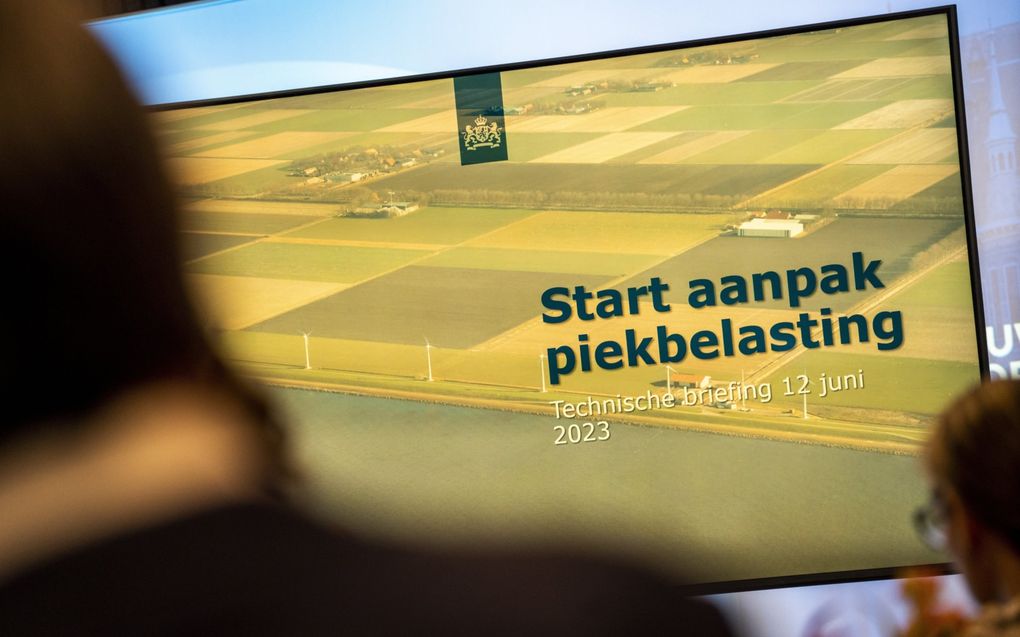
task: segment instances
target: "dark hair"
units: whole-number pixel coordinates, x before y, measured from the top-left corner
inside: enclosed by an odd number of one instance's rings
[[[183,282],[176,201],[162,165],[148,120],[107,53],[58,3],[6,0],[0,3],[0,21],[4,32],[0,42],[0,192],[5,240],[0,252],[2,287],[0,382],[4,398],[0,445],[42,423],[52,426],[72,426],[88,413],[125,390],[158,380],[189,380],[223,390],[249,408],[274,462],[282,467],[282,435],[261,399],[232,374],[215,354],[200,326]]]
[[[978,385],[957,399],[941,414],[928,446],[927,461],[932,471],[955,489],[972,515],[1011,543],[1014,549],[1020,551],[1020,380],[1003,380]]]

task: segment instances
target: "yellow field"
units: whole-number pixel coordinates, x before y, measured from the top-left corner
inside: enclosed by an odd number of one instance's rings
[[[883,144],[856,157],[848,163],[857,164],[916,164],[935,163],[949,156],[957,150],[956,128],[927,128],[908,131]]]
[[[209,124],[199,127],[208,130],[215,130],[226,131],[239,130],[292,117],[310,112],[310,111],[302,109],[272,109],[241,116],[227,120]]]
[[[226,132],[216,133],[193,139],[183,141],[168,145],[165,150],[170,154],[183,154],[188,151],[196,148],[229,142],[239,138],[250,134],[250,131],[224,131]]]
[[[548,95],[559,93],[560,89],[556,87],[542,87],[531,85],[523,87],[502,89],[504,104],[508,107],[522,105]],[[407,108],[438,109],[449,108],[455,101],[452,84],[447,94],[408,103],[403,106]]]
[[[735,335],[738,328],[745,325],[767,326],[780,321],[796,321],[798,313],[790,310],[751,309],[728,307],[693,309],[674,302],[669,313],[656,313],[650,303],[642,303],[639,315],[610,320],[599,320],[588,322],[573,320],[560,324],[545,324],[540,317],[493,338],[473,349],[480,351],[537,356],[548,348],[564,344],[576,347],[578,333],[588,333],[593,346],[604,340],[622,341],[625,330],[634,329],[639,338],[655,336],[657,326],[665,325],[669,332],[683,335],[686,340],[698,330],[706,329],[719,333],[721,319],[731,318]],[[742,367],[748,374],[783,354],[771,353],[747,357],[743,356],[721,357],[711,360],[700,360],[689,356],[682,363],[684,367],[692,367],[705,374],[717,374],[722,378],[738,378]],[[682,299],[683,295],[674,295],[674,299]],[[656,346],[653,342],[652,349],[657,354]]]
[[[602,109],[591,113],[576,115],[549,115],[508,117],[507,130],[525,132],[620,132],[653,120],[684,110],[688,106],[649,106],[645,107],[615,107]]]
[[[172,157],[167,159],[174,182],[179,185],[190,185],[206,183],[242,174],[248,172],[284,163],[286,162],[282,160],[240,159],[194,157]]]
[[[837,203],[876,199],[883,200],[884,207],[890,206],[919,192],[958,171],[958,165],[928,164],[930,165],[898,165],[876,177],[841,194],[834,198]]]
[[[973,315],[970,310],[961,308],[917,308],[904,311],[904,331],[905,335],[903,343],[895,352],[896,356],[933,360],[973,363],[978,357],[974,327]],[[840,347],[839,352],[844,353],[882,356],[886,356],[890,353],[879,350],[872,343],[856,343],[852,345]],[[894,302],[889,302],[888,308],[899,308]],[[869,320],[876,312],[867,312]],[[946,334],[953,334],[952,338],[947,338]]]
[[[192,156],[205,157],[248,158],[270,159],[308,147],[331,142],[355,134],[348,132],[319,132],[289,131],[269,135],[255,139],[212,149],[197,153]]]
[[[938,75],[950,73],[949,56],[945,55],[931,56],[884,58],[877,59],[834,75],[833,78],[869,78]]]
[[[215,212],[249,214],[286,214],[310,216],[332,216],[342,208],[339,204],[306,203],[300,202],[284,202],[249,200],[206,199],[188,203],[187,208],[192,211],[205,212]]]
[[[528,85],[532,87],[565,87],[580,86],[585,84],[614,79],[620,76],[624,75],[624,71],[619,69],[593,69],[570,72],[538,81]],[[654,69],[643,69],[645,75],[654,72]]]
[[[778,65],[773,63],[750,63],[734,65],[709,65],[695,66],[670,72],[656,77],[655,81],[670,82],[679,84],[692,83],[726,83],[738,80],[763,71]]]
[[[947,26],[944,21],[939,21],[912,29],[900,34],[886,38],[887,41],[939,38],[946,38],[947,34]]]
[[[402,122],[378,129],[377,132],[400,132],[423,133],[451,133],[451,138],[457,125],[456,109],[450,109],[441,112]]]
[[[156,127],[168,123],[184,120],[198,116],[238,108],[245,104],[229,104],[189,109],[182,109],[166,111],[158,111],[151,114],[157,119]]]
[[[838,125],[834,129],[885,129],[908,128],[926,123],[952,113],[954,109],[953,101],[949,99],[918,99],[898,101]]]
[[[691,157],[749,134],[751,131],[718,131],[671,148],[663,152],[644,159],[638,162],[645,164],[665,164],[678,163]]]
[[[722,224],[731,221],[731,215],[681,215],[650,213],[571,212],[548,211],[533,215],[504,228],[467,242],[467,246],[557,251],[567,253],[571,251],[661,255],[665,256],[679,253],[700,242],[717,234]]]
[[[613,133],[531,160],[540,163],[601,163],[666,139],[677,134],[668,132],[625,132],[621,133]]]
[[[187,277],[189,286],[198,302],[200,309],[220,329],[239,330],[346,288],[348,284],[216,275],[192,274]]]

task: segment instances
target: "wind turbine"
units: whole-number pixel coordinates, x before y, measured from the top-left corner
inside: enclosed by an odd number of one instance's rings
[[[311,370],[310,359],[310,332],[302,332],[304,346],[305,364],[305,370]]]
[[[427,367],[427,381],[431,382],[433,379],[432,369],[431,352],[432,347],[427,337],[423,340],[425,340],[426,347]]]
[[[544,353],[539,355],[540,369],[541,393],[546,393],[545,374],[545,357]]]

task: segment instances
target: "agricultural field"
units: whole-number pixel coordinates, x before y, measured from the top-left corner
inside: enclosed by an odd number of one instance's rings
[[[908,524],[909,510],[925,495],[914,465],[934,413],[978,375],[968,263],[963,257],[963,206],[945,20],[931,17],[505,72],[501,76],[508,161],[462,166],[452,80],[443,79],[163,112],[153,116],[185,200],[182,227],[189,287],[227,358],[252,377],[276,385],[273,395],[291,409],[298,445],[324,504],[367,532],[441,542],[488,531],[502,540],[546,540],[555,528],[665,564],[677,554],[691,555],[716,581],[936,562],[917,542]],[[701,359],[692,354],[694,334],[796,321],[803,311],[818,319],[822,308],[872,319],[878,311],[902,311],[903,344],[880,352],[876,341]],[[816,292],[795,309],[782,300],[694,309],[688,304],[689,281],[850,262],[854,251],[882,261],[878,274],[886,287],[829,295]],[[743,380],[772,387],[772,402],[727,401],[611,416],[611,440],[556,446],[554,421],[550,403],[678,391],[689,377],[721,387]],[[559,347],[579,348],[655,336],[659,327],[687,339],[685,359],[669,365],[641,361],[610,370],[580,364],[553,386],[548,372]],[[622,315],[544,323],[542,294],[551,287],[622,292],[655,278],[665,285],[663,312],[640,294]],[[752,216],[805,225],[797,238],[737,237],[737,227]],[[858,374],[864,373],[866,388],[818,396],[820,375]],[[782,378],[802,374],[815,378],[810,401],[783,396]]]
[[[231,251],[191,262],[187,271],[194,273],[281,279],[351,283],[394,269],[420,258],[429,253],[417,250],[287,243],[261,241]]]
[[[839,164],[827,167],[798,181],[781,186],[759,200],[762,205],[784,208],[794,208],[816,206],[833,201],[835,197],[887,171],[889,166],[861,164]]]
[[[255,158],[268,159],[310,147],[332,142],[354,133],[337,132],[288,131],[259,137],[255,139],[225,146],[219,146],[214,149],[195,153],[196,157],[208,156],[226,158]]]
[[[484,184],[493,190],[508,191],[572,192],[674,194],[692,195],[715,194],[735,197],[750,196],[781,184],[818,167],[814,165],[790,164],[741,164],[625,165],[585,164],[583,170],[573,169],[570,164],[549,165],[530,163],[481,164],[471,167],[472,182],[465,183],[464,174],[458,165],[435,163],[420,169],[397,175],[372,185],[380,189],[420,192],[424,189],[447,190],[470,188],[475,184]],[[598,191],[591,191],[592,184],[598,184]]]
[[[279,233],[297,226],[316,221],[320,217],[290,214],[272,214],[202,211],[186,209],[182,217],[182,231],[189,232],[226,233],[264,235]]]
[[[178,157],[170,159],[169,168],[171,173],[176,182],[186,186],[214,182],[281,164],[281,161],[261,159],[238,159],[214,157]]]
[[[240,235],[182,232],[183,256],[186,262],[201,258],[221,251],[230,249],[254,241],[255,237],[248,235]]]
[[[975,360],[977,348],[969,266],[961,256],[934,269],[913,285],[889,298],[884,305],[890,308],[910,308],[910,313],[905,327],[906,337],[898,353],[902,356],[963,363]],[[848,353],[878,355],[877,351],[863,344],[840,349]]]
[[[722,225],[733,218],[729,215],[674,215],[650,213],[607,213],[546,211],[471,241],[468,245],[499,248],[540,249],[559,252],[568,261],[575,251],[623,254],[648,254],[669,255],[680,252],[717,234]]]
[[[918,165],[897,165],[877,176],[836,196],[833,201],[864,201],[873,202],[872,207],[883,208],[893,205],[938,183],[959,172],[959,166],[955,164],[922,164]]]
[[[813,382],[811,401],[817,406],[833,406],[895,411],[934,416],[955,396],[981,380],[973,361],[965,362],[910,358],[899,356],[875,356],[825,351],[817,351],[795,359],[787,366],[776,372],[773,378],[806,374]],[[832,392],[823,398],[819,398],[820,375],[823,371],[829,376],[857,374],[862,369],[865,380],[865,390]],[[795,405],[800,401],[799,397],[779,398],[777,402]],[[911,391],[909,387],[924,388],[924,391]],[[909,385],[904,382],[909,377]]]
[[[288,233],[283,236],[298,239],[352,241],[384,243],[434,244],[438,246],[457,244],[522,221],[540,212],[525,210],[498,210],[474,208],[454,208],[430,207],[411,215],[389,219],[356,219],[352,218],[332,219]]]
[[[747,278],[753,273],[772,270],[784,273],[786,269],[803,267],[816,268],[831,263],[850,264],[852,251],[861,251],[866,260],[882,259],[878,277],[888,286],[911,271],[911,261],[914,256],[961,226],[961,222],[908,219],[843,218],[805,236],[785,241],[792,244],[788,250],[776,251],[777,240],[772,238],[718,237],[684,252],[661,264],[622,283],[621,287],[637,284],[655,275],[683,286],[689,279],[702,278],[718,281],[725,275],[739,275]],[[838,312],[858,304],[874,292],[870,289],[829,295],[818,293],[802,300],[802,311],[830,307]],[[782,299],[755,303],[756,307],[775,309],[789,307],[786,296]]]
[[[394,272],[371,280],[252,327],[251,330],[284,333],[298,333],[303,330],[312,330],[317,335],[332,338],[411,344],[421,344],[427,337],[438,346],[452,348],[470,348],[534,316],[536,303],[543,291],[568,279],[578,285],[597,285],[609,279],[604,276],[539,272],[433,267],[404,267]]]
[[[561,164],[565,163],[576,164],[596,164],[605,162],[664,141],[676,135],[676,133],[650,132],[624,132],[604,135],[593,140],[572,146],[566,149],[541,156],[532,160],[539,163]]]
[[[188,277],[189,287],[202,307],[209,308],[211,323],[219,330],[240,330],[263,320],[329,295],[345,288],[345,284],[311,281],[301,281],[243,276],[193,274]]]
[[[619,339],[626,328],[652,334],[659,325],[686,336],[729,319],[737,326],[794,320],[801,310],[878,311],[868,304],[903,306],[911,331],[882,380],[916,367],[940,389],[975,361],[973,350],[938,342],[938,333],[963,329],[970,309],[958,284],[959,265],[937,263],[935,245],[962,226],[956,133],[944,25],[939,17],[507,72],[502,75],[508,161],[461,167],[452,81],[444,79],[156,114],[174,174],[188,196],[183,224],[190,282],[231,357],[281,378],[339,378],[353,386],[393,383],[413,389],[429,366],[438,380],[429,390],[450,399],[477,390],[539,404],[542,394],[519,395],[541,385],[540,358],[549,347],[574,343],[583,330],[593,341]],[[794,311],[781,301],[691,311],[683,291],[691,279],[848,262],[855,248],[883,261],[882,278],[894,291],[812,296]],[[639,314],[625,319],[552,325],[541,322],[541,293],[551,286],[625,289],[647,283],[654,276],[670,284],[671,313],[658,313],[642,300]],[[704,374],[723,382],[751,375],[773,378],[819,357],[795,353],[685,360],[680,373]],[[580,395],[667,389],[664,366],[640,366],[566,376],[559,390]],[[781,217],[808,213],[807,232],[796,239],[736,237],[734,227],[767,209]],[[887,360],[866,343],[828,352],[833,363]],[[776,432],[791,432],[777,411],[764,416]],[[887,397],[859,403],[865,412]],[[815,426],[840,428],[819,415]],[[694,410],[675,417],[697,420]]]

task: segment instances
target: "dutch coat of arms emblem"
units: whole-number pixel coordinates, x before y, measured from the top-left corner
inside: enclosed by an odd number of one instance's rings
[[[480,148],[498,148],[502,142],[502,135],[503,129],[495,121],[490,123],[484,115],[478,115],[474,121],[474,127],[470,124],[466,125],[462,134],[464,141],[465,149],[471,151]]]

